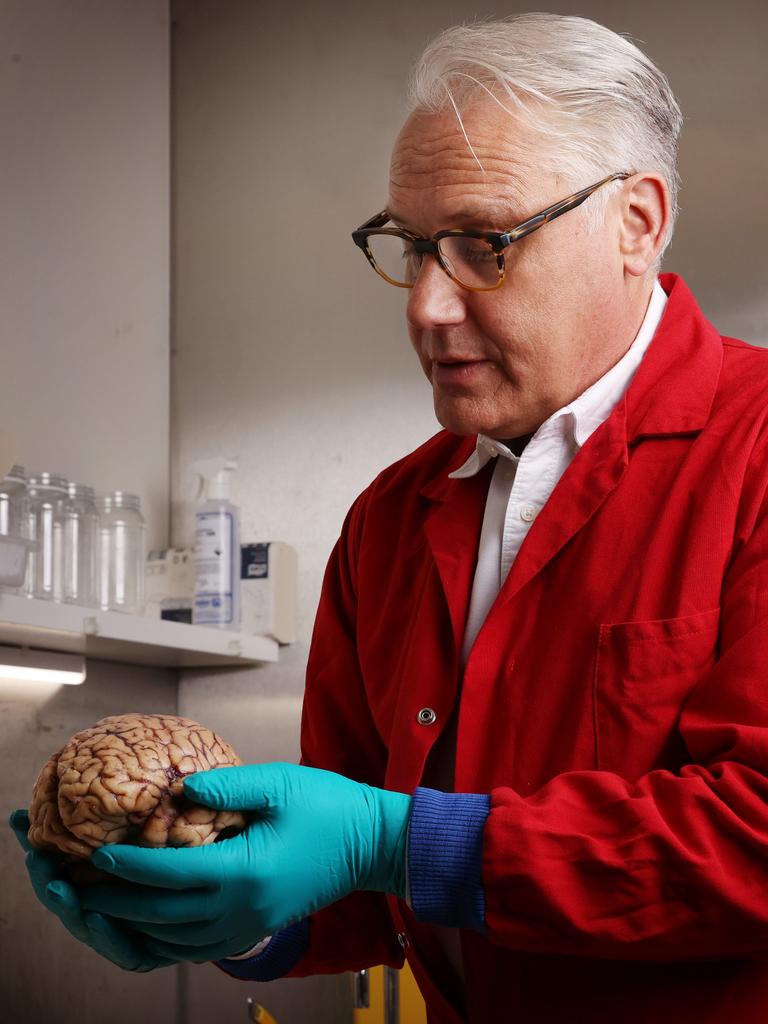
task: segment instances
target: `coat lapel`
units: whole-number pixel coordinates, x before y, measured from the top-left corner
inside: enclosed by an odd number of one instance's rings
[[[588,440],[573,460],[535,520],[516,557],[501,591],[501,602],[511,600],[567,543],[592,517],[620,482],[627,468],[628,462],[626,431],[626,403],[623,398],[614,409],[611,415]]]
[[[462,444],[454,462],[420,491],[431,505],[426,514],[424,529],[427,542],[437,569],[449,613],[454,641],[454,653],[458,655],[463,639],[487,494],[493,469],[491,462],[474,476],[468,479],[451,480],[448,475],[465,461],[474,447],[476,439],[472,438]]]

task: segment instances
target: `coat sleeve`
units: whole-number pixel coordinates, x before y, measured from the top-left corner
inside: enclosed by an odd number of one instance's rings
[[[524,798],[507,787],[491,791],[489,817],[483,822],[481,868],[488,939],[500,945],[533,952],[612,958],[663,960],[765,956],[768,952],[768,507],[764,469],[742,492],[737,530],[722,592],[718,660],[692,691],[680,713],[679,731],[689,756],[680,771],[654,770],[631,783],[606,771],[575,771],[557,776],[537,792]],[[759,463],[765,467],[768,454],[764,450]]]
[[[331,555],[324,578],[308,661],[301,731],[302,764],[334,771],[360,782],[382,787],[388,755],[369,708],[357,655],[356,634],[357,581],[356,566],[368,490],[357,499],[346,518],[340,538]],[[358,970],[381,964],[401,968],[404,960],[384,894],[356,892],[309,917],[309,943],[307,951],[287,977]]]

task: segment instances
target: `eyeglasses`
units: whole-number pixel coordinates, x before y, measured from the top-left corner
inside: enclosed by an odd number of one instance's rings
[[[617,172],[545,209],[502,233],[453,230],[440,231],[429,239],[403,229],[383,226],[391,219],[387,209],[377,214],[352,233],[353,242],[362,250],[373,269],[389,283],[398,287],[412,288],[426,254],[434,255],[447,275],[463,288],[473,291],[489,291],[500,287],[505,277],[504,249],[580,205],[599,188],[611,181],[628,179],[635,172]]]

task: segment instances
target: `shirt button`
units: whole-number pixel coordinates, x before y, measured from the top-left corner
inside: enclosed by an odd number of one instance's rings
[[[436,712],[431,708],[426,707],[421,709],[418,713],[417,718],[418,723],[422,725],[430,725],[434,724],[437,718]]]
[[[521,506],[519,514],[521,519],[526,522],[532,522],[537,513],[535,506],[528,504],[526,504]]]
[[[402,949],[406,949],[410,944],[407,936],[405,932],[399,932],[397,935],[397,940]]]

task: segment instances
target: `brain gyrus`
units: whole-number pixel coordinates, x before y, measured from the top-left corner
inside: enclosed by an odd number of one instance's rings
[[[29,840],[33,846],[43,849],[55,849],[72,857],[86,860],[95,848],[112,843],[129,843],[150,847],[203,845],[240,830],[246,825],[243,815],[234,811],[218,811],[193,804],[183,794],[183,777],[198,771],[243,764],[231,746],[219,736],[190,719],[163,715],[129,714],[104,718],[91,727],[75,734],[62,749],[50,757],[38,776],[31,802]]]

